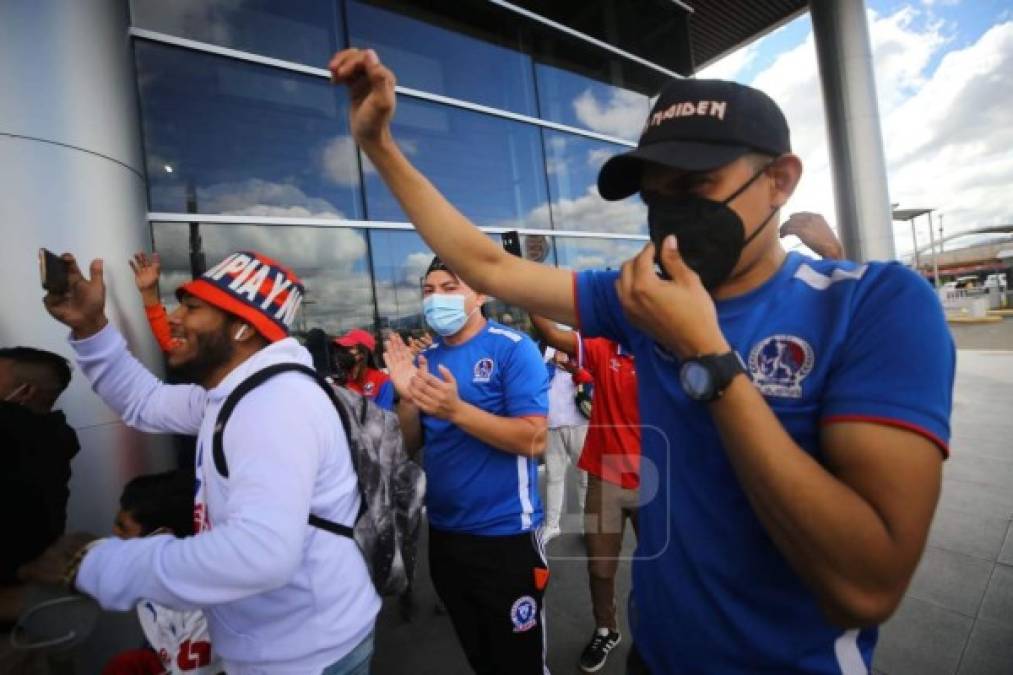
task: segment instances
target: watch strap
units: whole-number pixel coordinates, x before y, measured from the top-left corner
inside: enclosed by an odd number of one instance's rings
[[[713,389],[705,401],[710,402],[720,398],[736,376],[740,374],[748,374],[748,370],[740,355],[734,350],[721,354],[704,355],[694,359],[708,369],[713,377]]]

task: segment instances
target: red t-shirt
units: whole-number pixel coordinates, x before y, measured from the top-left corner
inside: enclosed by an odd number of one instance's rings
[[[365,368],[361,377],[357,380],[347,380],[345,387],[369,399],[376,399],[381,392],[384,384],[390,381],[390,377],[382,371],[370,368]]]
[[[594,390],[591,416],[585,442],[578,467],[599,478],[632,490],[639,486],[639,471],[641,440],[638,405],[636,370],[633,357],[616,343],[603,338],[584,338],[578,334],[578,365],[591,373],[594,381]]]

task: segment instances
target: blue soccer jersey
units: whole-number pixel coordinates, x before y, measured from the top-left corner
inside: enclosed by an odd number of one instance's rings
[[[830,625],[820,610],[816,598],[783,557],[756,516],[736,478],[706,405],[689,399],[679,385],[678,360],[625,319],[614,285],[617,272],[583,272],[576,276],[575,291],[581,331],[629,344],[637,359],[643,435],[638,551],[633,567],[634,600],[630,618],[636,644],[653,673],[725,675],[751,673],[865,673],[870,667],[878,630],[846,630]],[[762,286],[742,296],[716,303],[720,325],[727,340],[744,358],[753,381],[791,437],[820,462],[820,425],[853,419],[901,427],[923,434],[946,452],[956,352],[939,303],[928,283],[898,264],[818,261],[790,253],[780,270]]]
[[[421,418],[424,432],[424,466],[427,476],[427,512],[431,525],[440,530],[481,535],[510,535],[528,531],[542,523],[543,513],[538,488],[536,459],[502,451],[477,439],[445,420],[423,414]],[[424,352],[431,373],[441,378],[438,365],[447,367],[456,379],[461,399],[489,413],[504,417],[546,416],[548,408],[547,399],[548,379],[545,365],[536,345],[528,336],[489,320],[479,333],[461,345],[451,346],[439,339]]]

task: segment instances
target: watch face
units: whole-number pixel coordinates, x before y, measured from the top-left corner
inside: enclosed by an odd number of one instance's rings
[[[680,378],[684,389],[689,396],[696,399],[705,397],[709,394],[712,387],[712,377],[710,371],[705,367],[699,363],[694,361],[689,361],[684,364],[680,373]]]

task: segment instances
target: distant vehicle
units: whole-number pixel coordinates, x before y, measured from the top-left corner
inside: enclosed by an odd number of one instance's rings
[[[992,288],[997,287],[1004,293],[1008,287],[1006,273],[994,273],[988,275],[984,283],[984,288]]]
[[[958,276],[955,282],[955,288],[959,289],[970,288],[974,288],[980,286],[980,279],[975,275]]]

